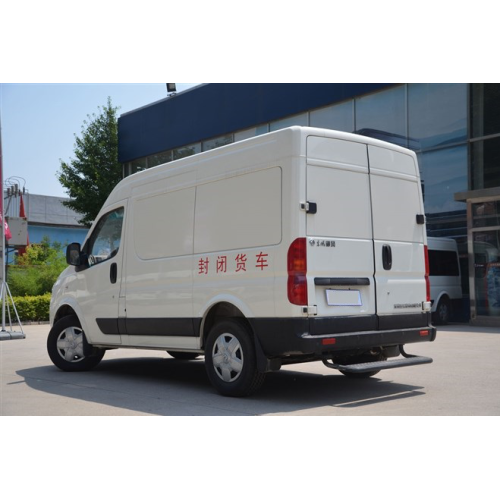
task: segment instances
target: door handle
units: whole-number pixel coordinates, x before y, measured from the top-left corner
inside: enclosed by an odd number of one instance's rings
[[[115,284],[117,280],[117,265],[116,263],[112,263],[110,267],[110,282],[113,284]]]
[[[382,249],[382,253],[383,267],[386,270],[390,270],[392,267],[392,250],[390,246],[391,245],[383,245]]]

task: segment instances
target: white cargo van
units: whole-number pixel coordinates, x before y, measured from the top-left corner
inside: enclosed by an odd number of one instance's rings
[[[68,246],[67,259],[71,266],[62,273],[53,290],[48,351],[53,362],[64,371],[88,370],[100,361],[106,349],[123,347],[165,350],[178,359],[193,359],[203,354],[209,379],[221,394],[233,396],[249,395],[262,384],[266,372],[277,370],[285,364],[319,360],[349,376],[362,377],[373,375],[382,369],[433,362],[431,358],[408,355],[402,345],[434,340],[436,332],[431,323],[425,222],[418,167],[414,152],[366,137],[322,129],[291,127],[143,171],[120,181],[103,206],[82,248],[77,243]]]
[[[461,307],[462,303],[462,290],[458,248],[455,240],[448,238],[438,238],[428,237],[429,273],[431,292],[432,312],[434,323],[443,325],[449,322],[453,310]]]

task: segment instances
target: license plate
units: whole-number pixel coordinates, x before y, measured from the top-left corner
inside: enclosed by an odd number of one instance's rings
[[[361,306],[362,304],[361,294],[359,290],[326,290],[326,294],[327,304],[331,306]]]

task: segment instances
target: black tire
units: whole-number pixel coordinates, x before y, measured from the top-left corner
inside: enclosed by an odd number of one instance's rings
[[[341,373],[347,377],[353,379],[366,379],[372,377],[380,372],[380,370],[375,370],[373,371],[360,373],[348,372],[341,370],[340,371]]]
[[[172,357],[178,360],[192,360],[197,359],[200,355],[197,353],[169,351],[167,349],[167,353]]]
[[[215,389],[223,396],[238,397],[251,395],[261,387],[265,379],[265,373],[258,372],[253,336],[249,328],[244,322],[236,320],[226,320],[216,324],[209,333],[205,348],[205,365],[208,376]]]
[[[385,361],[387,358],[381,354],[365,354],[350,358],[348,362],[342,363],[347,365],[352,364],[364,363],[371,362],[381,361]],[[380,372],[380,370],[375,370],[367,372],[358,373],[354,372],[350,372],[339,370],[342,374],[349,378],[356,379],[366,379],[372,377]]]
[[[441,325],[445,325],[449,322],[451,314],[451,303],[448,297],[442,297],[439,301],[434,314],[434,318],[433,320],[435,324]]]
[[[64,317],[55,323],[48,336],[47,343],[47,350],[50,358],[55,365],[62,370],[72,372],[89,370],[95,367],[101,360],[105,353],[104,349],[95,348],[88,344],[84,333],[77,317],[73,315]]]

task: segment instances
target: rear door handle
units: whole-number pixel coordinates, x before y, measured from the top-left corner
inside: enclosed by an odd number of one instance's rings
[[[110,269],[110,281],[112,284],[116,283],[117,279],[117,265],[116,263],[112,263]]]
[[[390,246],[391,245],[383,245],[382,249],[382,253],[383,267],[386,270],[390,270],[392,267],[392,250]]]

